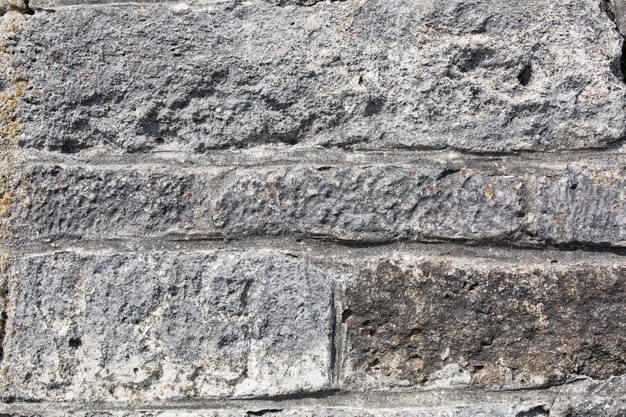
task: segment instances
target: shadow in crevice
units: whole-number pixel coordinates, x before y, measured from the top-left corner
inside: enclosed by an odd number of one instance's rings
[[[622,53],[620,59],[620,68],[623,80],[626,84],[626,39],[624,39],[622,49]]]

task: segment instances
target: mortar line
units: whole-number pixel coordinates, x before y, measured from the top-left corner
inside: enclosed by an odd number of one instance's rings
[[[303,149],[289,150],[278,148],[262,148],[252,151],[217,151],[201,156],[182,153],[174,153],[160,156],[156,154],[136,155],[117,155],[113,156],[99,155],[84,156],[52,155],[45,153],[22,151],[17,155],[22,167],[53,165],[70,167],[113,168],[126,168],[157,167],[167,169],[189,169],[214,171],[220,169],[293,167],[300,166],[345,167],[371,165],[410,165],[423,164],[443,166],[453,164],[472,167],[489,167],[493,169],[529,171],[540,169],[551,171],[565,168],[568,164],[597,165],[603,167],[608,165],[625,166],[624,154],[610,152],[606,153],[589,152],[575,153],[569,152],[526,155],[519,154],[503,155],[478,155],[448,151],[369,151],[347,152],[334,150],[312,149]]]
[[[83,254],[154,253],[171,252],[213,253],[217,251],[234,251],[271,250],[298,253],[310,258],[347,259],[354,257],[381,257],[381,252],[400,256],[409,255],[497,259],[504,263],[509,262],[513,263],[538,261],[558,264],[563,261],[578,263],[586,261],[600,262],[621,261],[626,254],[626,248],[612,248],[558,247],[540,246],[532,247],[496,245],[491,244],[473,245],[456,242],[396,242],[376,243],[368,245],[349,246],[336,241],[288,237],[245,237],[237,239],[176,240],[152,237],[140,237],[133,239],[108,239],[69,241],[14,245],[0,245],[0,253],[20,257],[47,255],[64,252]]]
[[[205,398],[163,401],[129,403],[125,402],[85,402],[81,403],[59,402],[22,402],[13,399],[11,403],[0,403],[0,412],[8,411],[17,412],[24,410],[42,410],[103,411],[120,411],[191,410],[195,411],[224,409],[241,410],[281,408],[281,409],[334,408],[359,409],[363,408],[376,409],[393,408],[397,410],[416,408],[435,408],[439,407],[492,405],[496,403],[506,403],[522,401],[531,396],[541,403],[549,404],[553,402],[562,386],[522,390],[489,391],[470,388],[428,389],[412,389],[391,391],[379,390],[362,391],[332,390],[271,397],[243,398]]]

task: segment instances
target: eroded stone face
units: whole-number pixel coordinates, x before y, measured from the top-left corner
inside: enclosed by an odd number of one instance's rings
[[[203,152],[209,149],[243,148],[267,143],[367,149],[450,148],[472,151],[498,151],[597,148],[614,143],[626,134],[626,90],[618,67],[622,41],[612,22],[596,0],[576,0],[546,4],[543,0],[516,2],[497,0],[324,2],[271,0],[267,2],[214,2],[189,6],[144,4],[125,7],[101,5],[57,9],[55,13],[37,12],[20,31],[12,51],[14,60],[28,76],[29,85],[18,111],[24,127],[19,139],[20,146],[70,153],[99,145],[130,152],[169,149]],[[66,1],[32,1],[32,7],[53,7]]]
[[[400,385],[435,384],[440,379],[449,384],[471,385],[477,387],[531,387],[561,383],[568,377],[583,375],[601,379],[626,373],[626,358],[623,347],[626,337],[624,298],[626,269],[623,265],[607,266],[570,265],[566,268],[526,265],[520,267],[477,264],[430,258],[415,260],[382,260],[361,271],[347,287],[344,316],[349,342],[348,363],[352,370],[347,382],[355,385],[394,386]]]
[[[399,168],[386,166],[377,166],[366,168],[337,168],[326,170],[318,170],[307,168],[280,169],[263,172],[242,172],[226,185],[214,205],[215,225],[229,235],[279,235],[292,233],[308,235],[327,235],[338,239],[370,241],[448,239],[487,239],[502,240],[515,235],[523,221],[526,205],[523,193],[525,186],[524,179],[512,176],[483,175],[469,171],[414,167]]]
[[[541,175],[536,181],[538,213],[536,226],[531,229],[538,238],[553,243],[577,243],[612,244],[622,246],[626,244],[626,171],[622,169],[579,168],[571,167],[561,175],[549,177]]]
[[[202,186],[193,174],[152,169],[117,170],[111,169],[64,168],[57,166],[44,165],[25,170],[16,177],[14,197],[9,211],[12,239],[18,241],[62,239],[117,237],[161,233],[173,230],[185,230],[193,224],[194,208],[202,201],[197,189]]]
[[[130,254],[107,256],[80,256],[67,253],[21,259],[12,265],[9,286],[11,309],[8,322],[3,369],[8,396],[56,401],[86,399],[96,400],[151,400],[186,397],[272,395],[323,389],[330,383],[332,292],[329,274],[294,257],[270,251],[256,253],[187,254]]]

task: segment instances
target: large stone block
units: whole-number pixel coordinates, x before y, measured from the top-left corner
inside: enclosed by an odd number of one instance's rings
[[[17,111],[23,124],[19,145],[68,153],[104,144],[128,152],[162,149],[202,151],[274,143],[369,149],[410,148],[450,148],[474,151],[497,151],[595,148],[611,145],[626,134],[626,90],[619,68],[621,37],[597,0],[544,1],[458,0],[443,2],[418,0],[325,2],[273,0],[269,2],[216,2],[184,4],[94,5],[87,7],[57,7],[54,13],[38,12],[19,30],[17,44],[10,48],[15,62],[28,76],[28,86]],[[66,1],[32,0],[31,7],[53,7]],[[298,3],[315,7],[276,6]]]
[[[309,168],[291,168],[266,171],[242,171],[224,186],[222,193],[215,201],[213,213],[216,226],[229,235],[276,235],[294,233],[312,236],[321,235],[346,240],[369,241],[451,239],[484,239],[503,240],[515,236],[524,220],[526,203],[523,193],[525,186],[524,180],[518,177],[481,174],[466,170],[452,170],[416,167],[375,166],[367,168],[335,168],[324,170]]]
[[[186,254],[128,254],[92,256],[65,253],[23,258],[12,263],[9,279],[9,311],[2,368],[4,395],[18,399],[59,401],[88,400],[146,401],[185,397],[273,395],[323,390],[330,384],[332,345],[332,283],[329,274],[295,257],[271,251],[252,253]]]
[[[521,262],[515,265],[500,264],[486,259],[458,259],[430,257],[405,258],[375,261],[362,270],[347,284],[344,316],[349,348],[346,354],[347,383],[354,388],[412,386],[467,386],[493,388],[527,388],[553,385],[581,375],[600,379],[626,374],[626,351],[622,348],[626,342],[626,264],[558,264],[538,265]]]

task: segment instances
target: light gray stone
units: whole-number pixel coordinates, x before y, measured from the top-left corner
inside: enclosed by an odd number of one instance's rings
[[[324,271],[292,256],[270,251],[254,253],[184,254],[132,254],[85,256],[66,253],[25,258],[15,261],[10,270],[9,285],[10,311],[7,325],[2,373],[6,396],[20,399],[58,401],[146,401],[214,396],[257,396],[320,391],[330,384],[331,354],[332,296],[331,277]]]
[[[354,277],[347,285],[343,314],[349,346],[346,356],[346,382],[356,389],[410,386],[505,389],[515,389],[558,385],[582,375],[600,379],[626,374],[626,353],[623,348],[626,337],[626,264],[603,265],[579,263],[569,264],[500,264],[496,261],[430,257],[398,257],[381,259],[354,273]]]
[[[550,412],[550,416],[561,417],[585,417],[589,416],[598,417],[621,417],[626,416],[626,379],[623,377],[616,377],[601,381],[585,380],[563,387],[555,401]]]
[[[102,145],[129,152],[163,149],[202,152],[212,149],[239,148],[269,143],[367,149],[450,148],[473,151],[498,151],[597,148],[614,144],[626,135],[626,90],[619,67],[621,37],[597,0],[571,0],[566,2],[485,0],[426,1],[422,0],[321,2],[309,7],[275,5],[313,2],[275,0],[271,3],[227,1],[184,4],[96,5],[56,9],[55,13],[38,12],[18,31],[17,44],[11,47],[14,65],[22,65],[29,85],[17,111],[23,124],[19,145],[68,153]]]
[[[450,170],[433,168],[376,166],[365,168],[335,168],[320,170],[309,168],[292,168],[263,171],[242,171],[226,184],[221,195],[216,200],[213,213],[216,226],[229,235],[271,235],[294,234],[310,236],[324,236],[343,240],[366,241],[454,239],[480,239],[505,240],[515,236],[524,220],[526,205],[523,193],[525,185],[523,178],[511,176],[484,175],[467,170]]]

